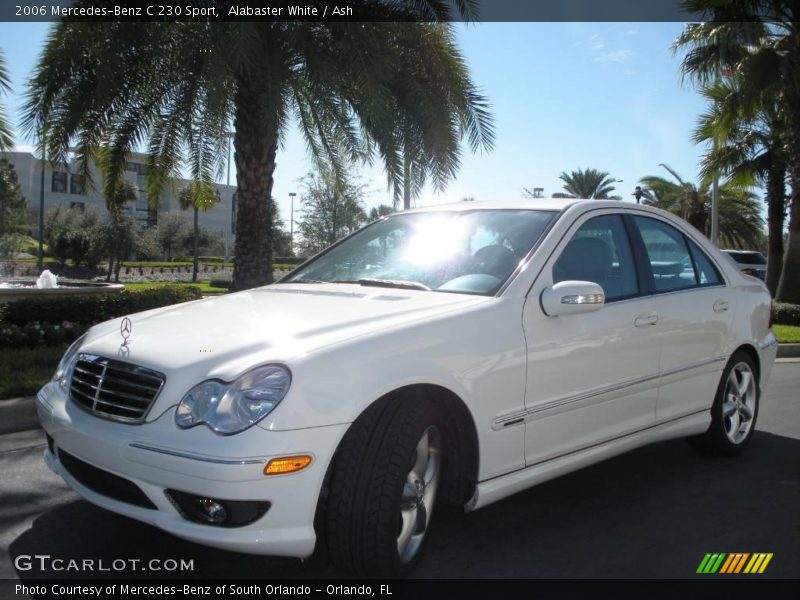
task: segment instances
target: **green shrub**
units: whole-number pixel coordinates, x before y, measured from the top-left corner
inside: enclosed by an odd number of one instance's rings
[[[0,304],[0,346],[26,345],[31,346],[71,341],[80,335],[87,327],[100,322],[124,315],[197,299],[202,296],[199,287],[184,285],[155,288],[125,290],[117,294],[86,296],[39,298]]]
[[[212,279],[209,283],[209,287],[219,288],[230,289],[233,283],[229,280],[217,279]]]
[[[772,321],[776,324],[800,326],[800,305],[785,303],[774,303],[772,309]]]

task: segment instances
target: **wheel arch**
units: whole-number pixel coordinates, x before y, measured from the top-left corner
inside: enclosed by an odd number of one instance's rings
[[[740,345],[731,353],[731,357],[740,352],[747,354],[753,361],[760,383],[761,373],[761,363],[759,354],[757,350],[753,344],[745,343]]]
[[[439,499],[449,505],[461,507],[473,496],[477,485],[479,462],[479,444],[476,426],[471,413],[465,402],[454,391],[437,384],[417,383],[402,386],[386,393],[365,406],[350,426],[351,427],[361,419],[370,407],[378,403],[399,402],[411,396],[422,396],[438,407],[442,420],[444,444],[447,449],[444,459],[444,479]],[[328,485],[338,450],[338,445],[328,464],[319,497],[315,526],[324,511]],[[346,433],[340,438],[339,445],[343,443]]]

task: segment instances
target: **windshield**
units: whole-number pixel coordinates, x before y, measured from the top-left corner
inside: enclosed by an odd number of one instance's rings
[[[348,283],[485,295],[494,294],[508,278],[541,236],[556,214],[551,210],[484,210],[398,214],[368,226],[288,276],[281,283],[323,282]]]

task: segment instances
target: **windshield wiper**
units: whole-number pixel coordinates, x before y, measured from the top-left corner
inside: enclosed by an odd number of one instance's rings
[[[422,283],[405,280],[383,279],[364,278],[358,280],[358,283],[363,286],[383,287],[392,288],[417,290],[430,291],[432,289]]]

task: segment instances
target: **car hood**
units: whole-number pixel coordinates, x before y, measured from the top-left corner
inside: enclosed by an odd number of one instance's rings
[[[260,288],[129,315],[131,332],[126,345],[121,330],[123,318],[118,318],[93,327],[80,351],[126,361],[155,369],[167,375],[196,382],[211,377],[229,380],[255,365],[270,361],[285,362],[337,343],[400,325],[487,302],[491,298],[450,293],[365,287],[355,284],[275,284]]]

